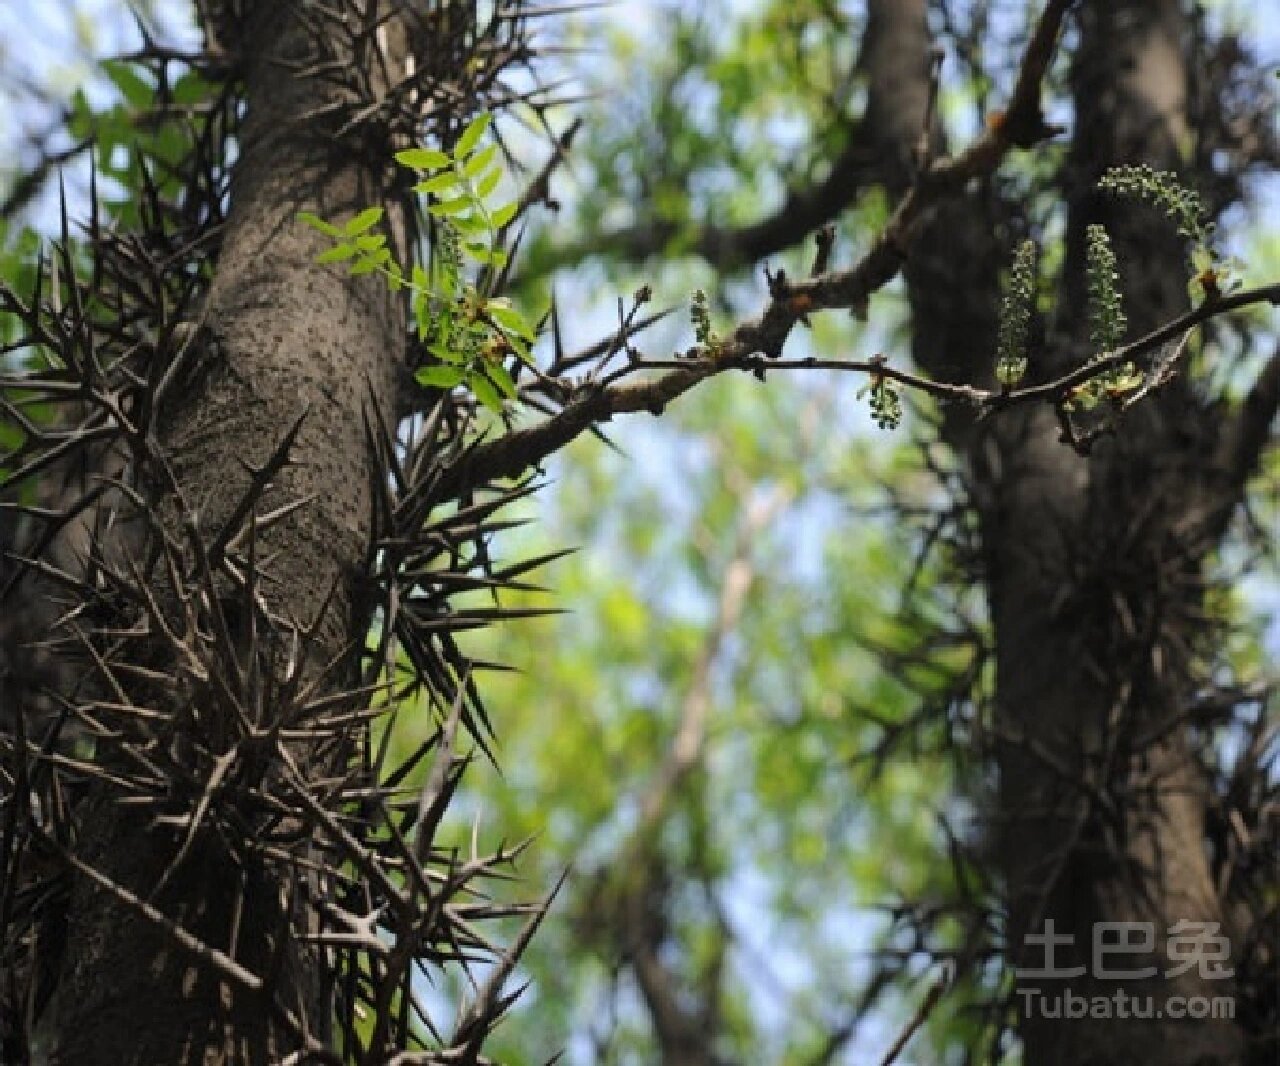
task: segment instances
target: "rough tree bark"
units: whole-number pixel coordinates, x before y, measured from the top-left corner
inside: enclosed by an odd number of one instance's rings
[[[373,457],[365,426],[379,411],[393,417],[404,363],[403,309],[381,281],[314,264],[319,238],[295,220],[301,209],[339,220],[371,204],[382,204],[403,252],[404,203],[391,193],[389,145],[377,150],[339,138],[326,110],[342,90],[333,80],[298,73],[316,61],[321,40],[340,63],[363,67],[376,80],[379,63],[396,59],[356,50],[348,8],[294,0],[288,3],[256,2],[226,28],[234,32],[245,83],[246,114],[219,263],[196,339],[204,369],[163,418],[162,441],[181,505],[167,508],[173,535],[190,523],[208,538],[228,521],[250,482],[249,467],[264,465],[292,425],[302,420],[287,463],[261,501],[260,514],[300,500],[306,504],[261,531],[258,548],[272,578],[261,585],[261,596],[286,629],[315,634],[305,670],[315,677],[328,668],[334,689],[353,685],[352,635],[363,631],[355,578],[369,548]],[[266,1063],[294,1049],[278,1011],[281,1005],[314,1033],[325,1033],[327,1004],[317,968],[289,936],[308,922],[284,870],[243,864],[217,839],[198,839],[153,905],[209,945],[231,951],[252,974],[276,971],[275,1000],[257,997],[183,951],[168,932],[98,882],[79,876],[71,894],[65,963],[56,998],[54,1063]],[[146,900],[174,858],[176,843],[161,844],[147,818],[133,816],[101,788],[82,814],[83,860],[127,891]],[[270,727],[273,707],[263,706],[260,727]]]

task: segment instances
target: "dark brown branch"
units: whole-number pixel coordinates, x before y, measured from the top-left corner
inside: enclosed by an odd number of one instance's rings
[[[741,325],[721,347],[721,354],[668,362],[640,364],[640,369],[669,368],[662,377],[642,383],[579,387],[577,396],[552,418],[472,450],[444,472],[438,491],[451,495],[462,486],[515,476],[554,453],[585,430],[619,414],[644,411],[659,415],[667,405],[703,380],[725,370],[736,369],[762,374],[775,370],[838,370],[864,373],[888,379],[945,401],[994,410],[1031,402],[1061,403],[1074,389],[1129,362],[1139,362],[1168,341],[1214,317],[1258,302],[1280,303],[1279,283],[1237,293],[1202,305],[1112,353],[1048,383],[1008,393],[937,381],[888,366],[881,357],[859,360],[807,358],[788,361],[761,357],[779,349],[797,319],[794,297],[773,300],[761,318]],[[843,273],[845,285],[877,254],[875,248],[857,269]],[[802,282],[787,291],[803,293],[812,283]],[[832,275],[815,280],[821,285]]]
[[[792,246],[805,234],[837,218],[853,202],[874,177],[874,149],[860,124],[851,130],[845,147],[833,162],[826,178],[811,187],[789,190],[782,204],[769,216],[742,226],[704,225],[698,228],[690,251],[723,268],[756,262]],[[672,222],[652,220],[591,237],[588,241],[567,244],[553,252],[550,268],[582,261],[603,248],[627,260],[641,261],[657,254],[680,232]]]
[[[37,197],[47,181],[59,168],[87,149],[91,143],[89,139],[82,139],[67,147],[59,150],[42,148],[38,162],[18,179],[0,204],[0,218],[11,219]]]
[[[582,121],[579,117],[573,121],[555,142],[552,153],[540,171],[528,185],[518,200],[517,218],[523,215],[528,208],[539,203],[551,203],[550,182],[554,171],[566,161],[574,139],[582,127]]]
[[[1116,370],[1129,362],[1141,362],[1143,358],[1188,330],[1220,315],[1254,304],[1266,302],[1280,306],[1280,281],[1205,302],[1134,341],[1095,361],[1050,382],[1020,390],[1010,396],[1023,400],[1062,400],[1074,389],[1104,373]]]

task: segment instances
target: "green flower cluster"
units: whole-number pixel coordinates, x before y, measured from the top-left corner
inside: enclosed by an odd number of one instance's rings
[[[903,411],[901,400],[898,392],[884,377],[876,377],[870,387],[870,398],[869,405],[872,418],[880,429],[895,429],[900,424]]]
[[[1090,339],[1093,350],[1092,363],[1104,357],[1120,345],[1127,327],[1127,319],[1122,305],[1116,256],[1105,228],[1097,223],[1086,226],[1086,277]],[[1075,389],[1070,399],[1070,406],[1091,409],[1104,399],[1118,400],[1143,383],[1142,375],[1132,363],[1126,363],[1089,381]]]
[[[1105,228],[1097,223],[1086,227],[1086,273],[1091,345],[1097,353],[1107,352],[1118,346],[1126,330],[1127,320],[1122,306],[1116,257]]]
[[[1003,294],[998,332],[996,370],[997,381],[1006,389],[1011,389],[1017,385],[1025,374],[1028,363],[1026,351],[1036,287],[1036,247],[1033,241],[1027,239],[1018,248]]]
[[[1117,195],[1140,200],[1159,209],[1176,224],[1181,235],[1199,244],[1207,244],[1212,229],[1205,221],[1205,212],[1198,194],[1182,185],[1172,172],[1157,170],[1148,165],[1131,165],[1112,168],[1099,180],[1099,189]]]

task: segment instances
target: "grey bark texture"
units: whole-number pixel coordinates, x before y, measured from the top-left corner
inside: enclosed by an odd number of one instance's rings
[[[327,669],[334,688],[353,685],[352,635],[363,631],[356,576],[369,549],[373,458],[365,427],[381,414],[394,418],[404,355],[403,309],[379,279],[347,277],[343,268],[315,265],[320,239],[296,221],[300,209],[339,221],[369,204],[384,204],[392,235],[403,241],[405,209],[390,191],[388,153],[341,141],[324,117],[337,92],[333,82],[297,73],[315,61],[320,39],[351,65],[365,57],[340,54],[344,36],[326,5],[295,2],[253,4],[239,27],[247,110],[233,183],[231,211],[200,334],[204,371],[164,416],[163,442],[181,504],[168,508],[175,532],[188,522],[208,537],[227,520],[249,483],[251,467],[263,465],[293,423],[302,420],[289,460],[261,502],[263,512],[302,500],[306,504],[260,532],[258,549],[268,575],[260,594],[286,629],[316,633],[308,669],[316,678]],[[54,1063],[267,1063],[294,1049],[280,1018],[282,1008],[317,1034],[326,1031],[327,995],[308,951],[298,948],[290,935],[307,927],[306,907],[283,870],[240,862],[218,839],[198,841],[153,904],[177,925],[232,954],[252,973],[275,973],[274,997],[252,995],[191,957],[170,934],[101,884],[80,876],[72,889],[65,964],[56,995]],[[82,858],[122,888],[147,900],[176,849],[99,789],[81,818]]]

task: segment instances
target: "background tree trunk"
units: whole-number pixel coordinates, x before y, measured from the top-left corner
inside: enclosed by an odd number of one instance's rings
[[[1017,990],[1026,1061],[1047,1066],[1135,1062],[1198,1063],[1240,1061],[1241,1036],[1234,1020],[1176,1020],[1164,1010],[1172,997],[1232,996],[1232,981],[1205,979],[1197,966],[1171,979],[1166,943],[1177,922],[1222,923],[1204,842],[1204,781],[1191,755],[1185,725],[1196,676],[1202,559],[1214,544],[1190,507],[1190,487],[1212,479],[1216,453],[1210,415],[1181,376],[1083,457],[1066,445],[1052,409],[1023,408],[979,428],[952,412],[947,437],[968,456],[972,494],[980,513],[988,597],[996,632],[997,710],[993,738],[1000,783],[991,832],[1005,882],[1009,960],[1027,972],[1053,967],[1060,975],[1022,980]],[[1095,184],[1109,165],[1142,162],[1180,171],[1179,145],[1185,144],[1189,26],[1176,0],[1082,5],[1080,46],[1073,60],[1075,112],[1073,146],[1059,181],[1070,206],[1061,316],[1048,326],[1043,359],[1030,373],[1045,380],[1075,366],[1088,355],[1084,263],[1084,226],[1105,220],[1115,240],[1132,335],[1140,335],[1185,309],[1185,253],[1180,240],[1154,212],[1107,204]],[[999,269],[1014,241],[1017,219],[989,187],[941,210],[915,246],[908,266],[915,360],[942,380],[991,382],[996,344]],[[1155,1003],[1151,1021],[1045,1018],[1038,990],[1053,1011],[1059,996],[1112,997],[1117,990]],[[1151,941],[1142,948],[1098,956],[1094,935],[1118,942],[1105,923],[1139,923]],[[923,4],[892,4],[884,17],[915,24],[918,55],[929,47]],[[1119,981],[1097,976],[1099,957],[1105,970],[1149,971],[1149,977]],[[1050,961],[1037,940],[1047,925],[1061,938]]]

